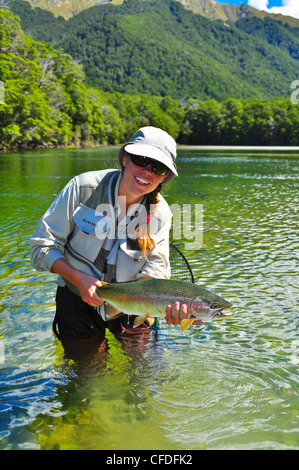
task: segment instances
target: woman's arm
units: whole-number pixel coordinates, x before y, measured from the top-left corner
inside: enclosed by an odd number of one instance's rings
[[[79,191],[77,178],[73,178],[59,194],[39,222],[30,241],[31,245],[31,260],[33,267],[38,270],[42,270],[51,271],[60,275],[74,284],[78,289],[83,300],[92,306],[96,307],[104,302],[96,293],[96,289],[101,283],[97,278],[83,273],[73,268],[64,257],[64,247],[70,234],[73,229],[73,213],[79,203]]]
[[[83,301],[94,307],[101,306],[105,301],[99,297],[96,290],[97,287],[102,285],[101,281],[94,277],[83,273],[71,267],[67,260],[63,258],[59,258],[54,262],[52,266],[51,271],[62,276],[64,278],[68,280],[77,287],[79,291]]]
[[[75,209],[79,203],[79,191],[77,178],[74,178],[66,185],[53,202],[49,208],[40,220],[37,225],[30,241],[31,249],[31,262],[33,267],[39,271],[50,271],[53,264],[57,259],[64,258],[64,248],[68,238],[74,227],[74,223],[72,217]]]

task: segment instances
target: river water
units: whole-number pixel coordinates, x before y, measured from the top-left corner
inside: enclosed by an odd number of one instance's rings
[[[170,204],[190,205],[201,204],[203,208],[203,243],[199,250],[188,238],[176,241],[191,264],[197,282],[222,295],[233,303],[234,317],[181,332],[178,327],[168,326],[161,320],[158,328],[145,343],[130,342],[123,344],[107,333],[108,353],[101,352],[87,363],[67,359],[51,328],[55,306],[56,277],[51,273],[36,272],[30,265],[29,239],[37,222],[54,198],[71,177],[85,171],[117,166],[117,148],[102,148],[89,150],[50,150],[0,155],[1,207],[0,232],[1,253],[0,264],[0,449],[63,449],[148,450],[255,449],[299,449],[299,400],[298,377],[299,355],[298,308],[299,291],[298,262],[299,153],[262,151],[185,148],[179,149],[178,166],[180,175],[163,192]]]

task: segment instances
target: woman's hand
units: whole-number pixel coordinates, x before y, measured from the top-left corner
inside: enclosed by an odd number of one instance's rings
[[[78,289],[83,301],[94,307],[101,306],[104,302],[104,300],[100,298],[97,293],[96,288],[102,285],[101,281],[93,276],[85,274],[71,267],[67,260],[63,258],[59,258],[52,264],[51,271],[56,273],[67,279],[78,288]]]
[[[188,307],[185,303],[181,305],[179,301],[178,301],[173,305],[168,305],[166,309],[166,317],[165,317],[167,324],[172,325],[176,325],[180,324],[181,320],[188,318]]]
[[[166,309],[166,317],[165,317],[167,324],[172,325],[176,325],[180,324],[182,320],[188,318],[188,305],[186,304],[182,304],[178,301],[173,305],[169,304]],[[197,320],[192,324],[197,325],[202,325],[204,324],[201,320]]]
[[[97,293],[96,289],[102,285],[101,281],[94,277],[80,272],[80,274],[77,278],[76,284],[75,284],[79,291],[81,296],[82,300],[91,306],[96,307],[102,305],[104,301]]]

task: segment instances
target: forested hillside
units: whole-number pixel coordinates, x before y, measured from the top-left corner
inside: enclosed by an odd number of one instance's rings
[[[299,105],[291,102],[289,89],[289,96],[266,99],[259,97],[248,99],[232,97],[219,101],[207,98],[202,99],[200,93],[195,97],[175,98],[169,94],[165,96],[155,95],[156,90],[152,89],[152,95],[141,93],[135,94],[121,93],[112,87],[105,92],[101,87],[91,87],[81,65],[62,50],[57,50],[51,45],[33,39],[22,31],[19,21],[10,11],[0,9],[0,79],[5,89],[5,102],[0,104],[0,150],[10,149],[58,146],[113,144],[117,145],[126,141],[136,129],[144,125],[152,125],[164,128],[181,144],[232,145],[299,145]],[[55,19],[50,13],[42,11],[35,11],[36,15],[47,15],[44,24],[48,34],[54,34],[49,26],[54,19],[56,25],[64,27],[65,19]],[[104,47],[110,47],[110,68],[118,74],[117,61],[115,64],[113,52],[119,42],[116,33]],[[285,39],[280,42],[283,48],[288,48],[288,55],[295,54],[294,50]],[[132,63],[141,74],[140,64],[132,51]],[[30,9],[26,24],[32,20]],[[36,16],[31,25],[37,25]],[[159,69],[159,60],[154,66]],[[109,27],[109,16],[105,19]],[[299,87],[295,94],[298,99]],[[146,61],[146,50],[144,56],[144,65]]]
[[[268,12],[254,8],[244,3],[238,5],[212,0],[177,0],[186,8],[194,12],[213,20],[219,20],[225,22],[235,22],[241,18],[255,17],[260,18],[269,18],[286,23],[293,27],[299,27],[299,20],[293,17],[285,16],[278,14],[272,14]],[[49,11],[57,17],[61,16],[67,20],[71,17],[92,6],[102,4],[111,3],[116,5],[120,5],[128,0],[28,0],[32,7]],[[4,3],[9,0],[0,0]],[[152,1],[150,0],[141,0],[144,1]]]
[[[104,4],[96,6],[84,11],[67,21],[56,17],[40,9],[32,10],[29,4],[20,0],[11,0],[9,4],[12,11],[20,16],[22,27],[37,40],[48,41],[55,48],[62,49],[82,64],[88,84],[104,91],[117,91],[122,93],[137,94],[143,93],[162,97],[169,95],[178,100],[186,100],[192,98],[224,100],[230,97],[241,98],[263,98],[268,99],[278,96],[290,96],[290,83],[298,78],[299,70],[298,54],[299,48],[299,34],[297,29],[270,19],[249,18],[239,20],[236,25],[213,21],[185,9],[179,2],[171,0],[153,0],[149,1],[129,0],[121,5]]]
[[[269,18],[261,19],[252,17],[250,18],[243,18],[238,20],[234,25],[245,33],[276,47],[291,57],[298,61],[299,59],[299,28],[292,28],[287,24],[283,24],[279,21],[275,21]]]
[[[41,146],[114,144],[126,140],[140,124],[150,122],[167,130],[176,136],[179,132],[179,126],[151,97],[130,97],[129,104],[125,97],[114,95],[112,97],[86,85],[84,73],[79,65],[75,64],[69,55],[55,50],[49,45],[35,41],[22,32],[18,20],[9,12],[0,10],[0,49],[2,53],[0,61],[0,79],[5,88],[5,103],[0,105],[0,149],[21,148],[32,148]],[[118,103],[118,110],[113,106],[113,102]]]

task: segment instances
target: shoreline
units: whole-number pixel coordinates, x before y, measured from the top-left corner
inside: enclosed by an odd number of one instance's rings
[[[183,145],[177,144],[177,151],[189,151],[217,152],[222,153],[227,152],[232,153],[236,152],[245,153],[250,152],[256,154],[266,154],[270,156],[271,153],[279,155],[288,154],[295,154],[299,156],[299,146],[236,146],[232,145],[228,146],[222,145]],[[114,149],[112,148],[119,149],[122,145],[110,145],[100,144],[98,145],[83,146],[77,145],[56,146],[58,147],[50,146],[42,146],[30,149],[31,148],[15,148],[0,150],[0,155],[15,153],[25,153],[45,150],[85,150],[109,148]]]
[[[240,152],[241,151],[246,151],[244,152],[250,151],[259,153],[262,152],[275,152],[279,153],[290,152],[299,153],[299,146],[240,146],[227,146],[215,145],[217,146],[209,145],[178,145],[178,150],[188,150],[219,151],[227,151],[231,152],[236,151]]]

